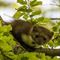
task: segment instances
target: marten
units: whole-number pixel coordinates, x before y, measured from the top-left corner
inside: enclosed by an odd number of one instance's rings
[[[13,36],[27,51],[35,51],[36,50],[36,45],[42,45],[48,42],[48,41],[51,40],[52,37],[53,35],[53,32],[50,31],[50,30],[48,30],[47,28],[41,26],[38,26],[31,23],[31,22],[28,22],[28,21],[23,21],[23,20],[16,20],[16,21],[14,21],[11,23],[12,29],[11,33]],[[25,41],[24,41],[24,37],[23,36],[27,37],[27,39],[25,39]],[[30,44],[31,41],[31,44]],[[30,40],[32,40],[30,41]],[[27,39],[28,39],[28,40]]]
[[[21,20],[14,20],[14,21],[10,23],[12,27],[12,30],[10,31],[13,36],[16,40],[17,41],[21,44],[21,46],[27,50],[28,51],[35,51],[37,48],[37,46],[42,45],[46,43],[51,40],[52,36],[53,36],[53,32],[42,26],[37,25],[32,23],[32,22]],[[6,24],[8,24],[7,22]]]

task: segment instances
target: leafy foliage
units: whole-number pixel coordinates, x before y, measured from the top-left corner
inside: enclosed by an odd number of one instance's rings
[[[23,4],[27,4],[27,2],[23,0],[17,0],[18,3]]]
[[[50,45],[50,47],[54,46],[55,47],[60,45],[60,22],[55,23],[57,24],[51,22],[51,20],[47,18],[41,17],[40,16],[41,12],[42,13],[41,9],[37,9],[36,6],[40,5],[43,3],[41,1],[33,0],[29,1],[29,5],[28,6],[27,1],[23,0],[18,0],[16,1],[22,5],[23,6],[21,6],[16,10],[18,11],[14,14],[13,18],[18,19],[21,17],[25,18],[24,19],[24,20],[34,23],[36,23],[49,29],[53,31],[54,32],[54,36],[52,37],[55,39],[53,39],[49,42],[47,44],[43,45],[43,47],[47,47],[47,49]],[[60,58],[55,57],[53,58],[49,56],[47,56],[43,53],[29,52],[25,52],[27,51],[22,52],[22,51],[17,54],[14,53],[14,49],[16,46],[16,42],[12,35],[11,35],[10,31],[12,30],[11,25],[3,25],[1,19],[0,21],[0,60],[60,60]],[[20,47],[19,50],[17,48],[17,52],[21,49]],[[34,8],[36,9],[33,9]]]
[[[13,40],[13,38],[11,34],[9,33],[11,29],[11,26],[10,25],[4,26],[1,25],[0,28],[0,49],[1,47],[3,51],[8,51],[12,50],[12,46],[14,46],[16,44]],[[14,42],[13,43],[13,44],[10,43]],[[5,46],[6,46],[6,47],[5,48]]]
[[[17,9],[17,11],[14,15],[13,17],[16,19],[18,19],[23,16],[24,20],[31,20],[32,19],[33,21],[33,16],[38,15],[42,14],[41,13],[41,10],[39,9],[38,8],[35,12],[35,9],[33,10],[34,7],[42,4],[42,2],[40,1],[34,0],[30,1],[26,0],[28,1],[21,0],[17,0],[18,4],[19,3],[23,5],[21,6]],[[29,3],[29,4],[28,5],[28,3]]]
[[[39,5],[43,4],[42,3],[41,1],[34,0],[30,2],[31,7]]]

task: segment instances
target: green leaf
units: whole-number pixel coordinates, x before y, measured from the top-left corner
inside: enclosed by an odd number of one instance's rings
[[[41,14],[41,13],[40,9],[39,11],[36,11],[32,12],[31,16],[33,16]]]
[[[27,12],[31,12],[33,10],[31,9],[27,9],[27,6],[23,5],[25,6],[20,6],[22,7],[18,8],[18,11]]]
[[[46,56],[46,60],[51,60],[51,57],[50,56]]]
[[[0,19],[0,28],[2,25],[2,21]]]
[[[2,25],[0,26],[0,49],[2,49],[3,51],[9,51],[12,50],[12,47],[15,46],[15,42],[13,41],[13,36],[10,34],[10,32],[12,30],[11,25],[4,25],[2,26]],[[1,23],[2,24],[2,23]],[[11,44],[12,43],[12,44]]]
[[[52,60],[60,60],[60,58],[55,57],[54,56]]]
[[[12,47],[5,42],[3,41],[1,42],[0,43],[0,48],[4,51],[11,51],[12,49]]]
[[[30,5],[36,2],[38,0],[34,0],[30,2]]]
[[[2,54],[0,54],[0,60],[4,60],[4,58]]]
[[[60,27],[60,21],[56,23],[58,24],[56,25],[59,25]]]
[[[36,19],[38,22],[43,22],[44,18],[45,17],[40,17]]]
[[[52,30],[53,28],[53,31],[57,32],[58,28],[58,26],[56,25],[54,26],[53,26]]]
[[[22,57],[21,60],[29,60],[29,58],[27,57]]]
[[[30,6],[33,7],[33,6],[42,5],[42,2],[40,1],[32,1],[31,3],[30,1]]]
[[[47,43],[51,46],[54,46],[54,42],[51,40]]]
[[[11,25],[6,25],[8,26],[1,26],[0,28],[0,32],[10,32],[12,30]]]
[[[13,17],[16,19],[18,19],[24,14],[20,11],[17,11],[14,15]]]
[[[23,0],[17,0],[18,3],[23,4],[27,4],[27,2]]]
[[[44,19],[44,17],[41,17],[31,20],[35,23],[42,22]]]
[[[18,60],[17,57],[19,55],[16,55],[12,52],[4,52],[4,54],[5,56],[10,58],[10,60]]]
[[[23,17],[26,21],[27,20],[29,16],[27,16],[29,15],[25,13]]]
[[[40,53],[40,56],[41,60],[46,60],[46,58],[45,53]]]
[[[30,52],[29,53],[19,54],[19,59],[21,60],[25,59],[23,60],[38,60],[40,59],[36,57],[36,53]]]

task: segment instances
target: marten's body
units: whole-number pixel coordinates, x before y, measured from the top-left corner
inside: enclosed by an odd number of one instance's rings
[[[28,37],[29,33],[29,32],[33,25],[30,23],[22,20],[16,21],[18,20],[15,21],[11,23],[12,27],[12,31],[11,32],[14,37],[22,46],[23,47],[27,50],[30,51],[34,51],[35,49],[35,48],[26,44],[23,40],[21,35],[24,34],[26,34]]]
[[[33,24],[22,20],[17,21],[19,20],[17,20],[11,23],[12,27],[12,30],[13,32],[23,34],[21,33],[29,34],[29,32],[33,25],[31,25]]]
[[[25,43],[22,37],[22,33],[23,34],[27,36],[29,36],[30,35],[32,39],[32,44],[35,44],[36,43],[40,45],[44,44],[49,41],[52,37],[53,36],[53,32],[52,32],[45,28],[40,26],[35,26],[31,23],[26,21],[20,20],[16,20],[18,21],[15,21],[11,23],[12,28],[12,32],[11,30],[13,37],[14,35],[14,37],[26,50],[30,51],[34,51],[36,49],[35,45],[34,47],[28,44],[28,43],[29,42]],[[28,40],[30,40],[29,38]],[[33,43],[33,41],[34,41],[34,42]]]

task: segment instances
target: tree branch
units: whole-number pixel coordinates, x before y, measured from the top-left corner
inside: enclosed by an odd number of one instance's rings
[[[38,48],[34,51],[38,52],[45,53],[45,54],[53,57],[56,56],[60,56],[60,49],[56,49],[44,48]]]
[[[60,18],[49,18],[52,20],[60,20]]]

